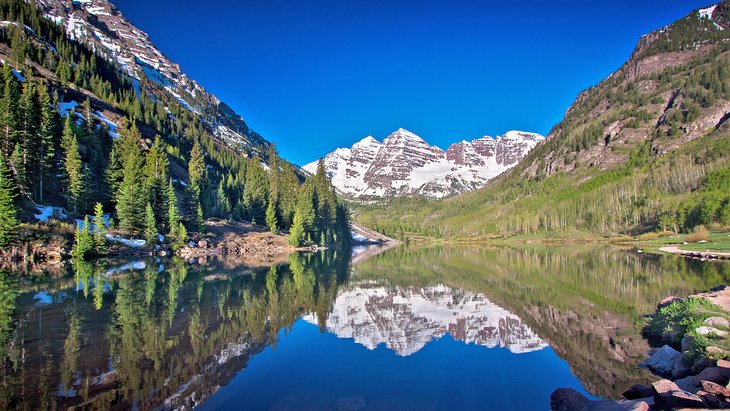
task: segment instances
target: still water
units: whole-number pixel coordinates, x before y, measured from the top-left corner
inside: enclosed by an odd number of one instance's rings
[[[224,263],[201,265],[180,261],[134,261],[118,266],[82,264],[70,268],[68,275],[22,277],[5,271],[0,274],[0,354],[4,359],[0,389],[0,409],[65,409],[79,406],[92,409],[172,409],[176,408],[276,410],[430,410],[547,410],[552,390],[570,386],[590,397],[617,398],[629,384],[646,382],[649,376],[636,366],[648,348],[640,333],[642,317],[665,295],[685,295],[726,282],[730,274],[728,264],[694,263],[670,256],[659,257],[600,247],[541,248],[430,247],[417,249],[401,247],[353,263],[348,252],[292,255],[287,263],[261,270]]]

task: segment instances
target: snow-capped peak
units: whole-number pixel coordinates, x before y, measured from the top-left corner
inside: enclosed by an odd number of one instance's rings
[[[711,19],[717,5],[715,4],[716,5],[709,6],[709,7],[698,10],[698,12],[699,18],[710,19]]]
[[[343,193],[355,198],[363,198],[406,195],[420,195],[438,198],[479,188],[492,178],[513,166],[544,138],[538,134],[512,130],[500,138],[485,137],[470,141],[465,140],[451,145],[446,151],[431,145],[413,132],[400,128],[380,142],[371,136],[366,137],[353,145],[351,149],[337,149],[325,157],[325,168],[335,187]],[[303,169],[311,173],[316,172],[317,161],[304,165]]]

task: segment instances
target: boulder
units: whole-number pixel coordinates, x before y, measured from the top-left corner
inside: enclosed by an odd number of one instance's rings
[[[700,384],[705,392],[715,395],[724,396],[722,397],[730,398],[730,391],[724,386],[711,381],[704,380],[700,382]]]
[[[699,386],[702,380],[709,381],[725,386],[730,379],[730,368],[716,367],[707,367],[700,373],[695,377],[695,384]]]
[[[695,361],[692,366],[692,373],[694,374],[698,374],[705,369],[709,367],[711,367],[715,365],[714,361],[706,357],[700,357],[695,360]]]
[[[676,408],[705,408],[705,404],[700,396],[683,390],[672,390],[672,391],[661,393],[655,395],[655,408],[666,410],[672,410]]]
[[[681,299],[675,296],[668,296],[661,300],[657,305],[657,311],[664,307],[665,307],[676,301],[681,301]]]
[[[726,369],[730,369],[730,361],[722,359],[718,359],[716,363],[717,367]]]
[[[552,393],[550,402],[551,410],[558,411],[649,411],[649,404],[644,401],[634,401],[624,400],[618,401],[608,400],[594,401],[590,400],[575,390],[568,388],[561,388],[556,390]]]
[[[681,347],[681,351],[684,353],[690,350],[694,342],[694,338],[692,336],[686,335],[682,338],[682,339],[680,343]]]
[[[207,248],[208,244],[209,243],[205,240],[199,240],[197,243],[198,247],[203,248]]]
[[[695,392],[699,389],[699,385],[696,381],[694,376],[690,376],[675,380],[674,383],[682,390],[690,392]]]
[[[708,336],[726,337],[728,334],[728,332],[720,330],[711,326],[704,325],[699,327],[698,328],[697,326],[696,331],[699,335]]]
[[[674,356],[674,366],[671,373],[673,379],[683,378],[691,374],[691,368],[685,364],[683,356],[684,355]]]
[[[707,407],[714,409],[718,409],[723,407],[724,401],[716,395],[701,390],[697,392],[697,395],[701,397],[705,403]]]
[[[730,356],[730,352],[720,347],[714,346],[707,346],[706,348],[706,352],[708,355],[716,358],[721,357],[726,357]]]
[[[675,383],[667,379],[662,379],[652,383],[652,388],[655,394],[662,394],[667,393],[673,391],[677,391],[681,388]]]
[[[654,392],[652,387],[640,384],[635,384],[621,394],[623,397],[629,400],[634,400],[647,397],[653,396]]]
[[[586,410],[592,400],[590,400],[575,390],[570,388],[558,388],[551,395],[550,402],[551,410],[558,411],[571,411]]]
[[[703,325],[713,327],[717,327],[717,326],[730,328],[730,321],[723,317],[709,317],[703,321]]]
[[[655,372],[665,375],[671,374],[674,367],[674,361],[677,356],[681,357],[681,353],[668,345],[665,345],[659,349],[649,358],[643,363]]]

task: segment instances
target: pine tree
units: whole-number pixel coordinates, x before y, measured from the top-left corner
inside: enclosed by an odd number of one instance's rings
[[[196,141],[191,151],[190,160],[188,166],[188,170],[190,181],[190,188],[193,195],[193,202],[196,203],[203,202],[203,195],[207,185],[207,172],[204,155],[200,146]]]
[[[78,144],[75,135],[71,140],[66,153],[65,164],[66,177],[68,183],[69,205],[75,214],[78,210],[78,206],[84,193],[85,187],[85,179],[82,161],[78,149]]]
[[[38,137],[38,132],[40,120],[40,109],[36,93],[33,82],[28,80],[23,88],[20,104],[20,126],[19,135],[22,154],[22,162],[16,166],[21,183],[25,188],[27,192],[34,191],[37,175],[34,171],[38,169],[39,157],[41,150],[40,145],[41,141]],[[35,193],[35,198],[37,198],[38,193]]]
[[[119,226],[122,230],[133,233],[138,232],[144,227],[145,209],[147,198],[144,188],[143,159],[139,143],[141,137],[135,125],[124,131],[123,169],[122,170],[123,177],[116,198],[116,203],[117,217],[119,221]]]
[[[150,203],[149,202],[146,204],[145,215],[145,228],[144,235],[145,233],[145,238],[148,244],[152,244],[156,243],[158,234],[154,212]]]
[[[16,195],[16,186],[8,167],[4,156],[0,151],[0,247],[5,247],[14,239],[18,225],[17,214],[17,209],[14,202]]]
[[[177,204],[177,200],[174,189],[172,181],[170,179],[167,191],[168,201],[168,211],[167,220],[168,234],[173,237],[177,236],[176,235],[176,231],[178,227],[179,220],[179,216]]]
[[[293,221],[288,238],[289,244],[295,247],[301,246],[303,241],[305,237],[305,225],[304,218],[303,214],[299,208],[297,208],[294,214]]]
[[[38,159],[39,199],[43,203],[45,189],[52,174],[56,150],[54,140],[57,130],[57,113],[52,105],[48,91],[45,85],[41,85],[38,90],[38,97],[40,112],[40,123],[38,133],[40,149]]]
[[[195,226],[195,231],[202,233],[205,231],[205,224],[202,206],[198,204],[195,216],[194,224]]]
[[[164,221],[168,208],[168,198],[167,185],[169,178],[169,162],[167,158],[166,149],[164,144],[160,138],[156,135],[154,144],[148,151],[145,157],[145,165],[144,172],[146,179],[146,185],[149,196],[149,201],[155,215],[156,220],[160,222]]]
[[[20,92],[17,81],[11,72],[9,66],[6,65],[3,72],[5,83],[3,98],[0,102],[0,141],[2,142],[0,148],[5,156],[9,155],[19,141],[20,112],[19,107]]]
[[[266,206],[266,202],[268,195],[268,180],[264,169],[258,157],[254,157],[249,162],[246,171],[246,181],[243,194],[243,201],[246,213],[251,221],[264,221],[264,217]]]
[[[218,188],[216,196],[218,201],[218,214],[222,217],[227,216],[231,211],[231,206],[229,198],[227,193],[224,187],[223,179],[221,179]]]
[[[269,201],[266,211],[266,224],[269,228],[272,233],[277,233],[277,225],[278,225],[276,213],[276,205],[274,201]]]
[[[94,248],[94,239],[91,233],[89,217],[85,216],[83,223],[83,227],[81,229],[77,224],[76,237],[76,241],[74,253],[75,257],[82,260],[86,258],[88,254],[92,252]]]
[[[106,250],[106,239],[107,231],[106,226],[104,222],[103,211],[103,207],[101,203],[97,202],[94,208],[94,216],[93,221],[95,229],[94,230],[94,244],[97,254],[104,254]]]

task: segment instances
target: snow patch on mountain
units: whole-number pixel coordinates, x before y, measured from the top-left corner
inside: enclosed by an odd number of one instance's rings
[[[481,188],[491,179],[512,167],[545,137],[538,134],[512,130],[497,138],[487,136],[471,141],[463,141],[453,144],[445,151],[438,147],[430,145],[418,135],[401,128],[392,133],[381,143],[371,136],[366,137],[349,148],[338,148],[324,158],[324,166],[333,185],[341,192],[354,198],[367,198],[406,195],[418,195],[439,198]],[[315,174],[317,166],[317,161],[302,166],[305,171]]]
[[[328,330],[340,338],[350,338],[371,350],[383,344],[400,356],[409,356],[419,351],[429,343],[448,333],[456,340],[491,348],[502,347],[519,354],[543,349],[548,345],[516,316],[503,308],[491,302],[482,294],[441,285],[422,288],[410,287],[393,287],[373,282],[360,282],[340,290],[325,324]],[[318,324],[316,314],[309,314],[303,318],[310,323]]]

